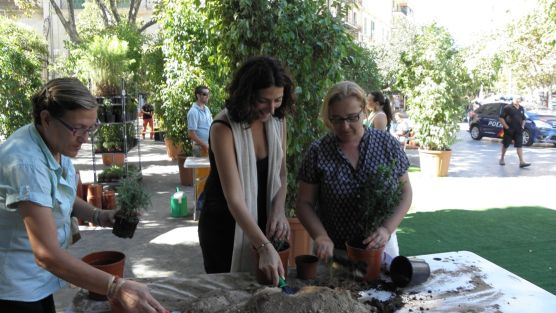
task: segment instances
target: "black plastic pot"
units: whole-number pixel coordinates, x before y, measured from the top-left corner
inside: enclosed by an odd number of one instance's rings
[[[112,232],[115,235],[122,238],[132,238],[139,222],[139,217],[132,217],[121,215],[120,216],[117,212],[115,216],[115,221]]]
[[[398,287],[402,287],[411,286],[423,283],[429,278],[430,274],[430,268],[428,264],[425,260],[416,258],[409,258],[402,256],[396,256],[392,261],[390,268],[390,274],[393,281]]]

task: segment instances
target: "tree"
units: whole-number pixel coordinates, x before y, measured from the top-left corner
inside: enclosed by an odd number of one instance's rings
[[[470,80],[463,62],[460,52],[455,48],[453,39],[445,29],[433,24],[423,28],[421,33],[415,37],[415,45],[401,56],[402,69],[399,73],[399,78],[397,86],[407,97],[408,113],[414,124],[416,141],[423,149],[434,150],[449,150],[451,145],[455,142],[455,136],[459,129],[459,121],[462,117],[463,110],[466,104],[466,96],[469,92],[471,87]]]
[[[371,90],[380,87],[378,71],[369,51],[357,46],[345,28],[342,18],[347,6],[344,1],[306,0],[301,1],[285,0],[236,0],[228,1],[206,0],[203,8],[198,0],[167,1],[164,11],[159,18],[164,39],[163,50],[167,61],[165,67],[166,85],[163,89],[165,101],[165,124],[171,119],[177,122],[177,129],[186,129],[185,115],[191,104],[194,85],[203,82],[214,92],[211,101],[211,109],[223,105],[225,87],[235,69],[249,57],[257,55],[271,55],[282,61],[292,74],[296,83],[297,100],[295,118],[288,119],[288,207],[292,209],[296,188],[296,177],[305,148],[325,131],[318,119],[322,98],[332,84],[343,79],[354,79]],[[332,16],[326,2],[331,2],[338,15]]]
[[[123,15],[119,12],[116,0],[94,0],[101,13],[101,16],[105,26],[106,27],[114,26],[124,22],[130,25],[136,25],[137,20],[137,16],[142,0],[129,0],[129,6],[127,14]],[[76,27],[75,10],[74,1],[70,0],[62,0],[67,2],[67,17],[64,13],[56,1],[57,0],[49,0],[50,3],[69,37],[71,42],[75,43],[79,43],[82,39]],[[32,8],[36,8],[42,6],[42,1],[32,0],[17,0],[16,5],[24,10],[28,10]],[[156,19],[152,19],[137,27],[140,33],[156,23]]]
[[[556,84],[556,52],[554,48],[554,38],[556,38],[556,32],[554,21],[550,17],[548,13],[550,12],[548,7],[541,7],[518,21],[516,24],[509,24],[507,28],[508,38],[508,42],[505,48],[506,56],[506,63],[512,71],[512,80],[517,83],[517,87],[521,90],[529,89],[530,91],[535,87],[543,89],[549,89],[552,85]]]
[[[32,107],[30,99],[33,93],[37,91],[42,84],[41,76],[48,52],[46,42],[31,30],[27,30],[0,16],[0,109],[2,113],[0,116],[0,136],[6,138],[18,128],[32,121]]]

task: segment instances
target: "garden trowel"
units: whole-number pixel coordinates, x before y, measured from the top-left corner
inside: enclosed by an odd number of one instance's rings
[[[292,287],[288,286],[287,282],[286,281],[283,277],[280,277],[278,287],[281,288],[283,293],[288,294],[295,294],[299,289],[300,288]]]

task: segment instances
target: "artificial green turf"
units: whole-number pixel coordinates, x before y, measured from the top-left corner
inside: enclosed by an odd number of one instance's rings
[[[488,209],[479,211],[455,210],[446,210],[408,214],[397,232],[401,255],[418,255],[442,252],[467,250],[477,254],[556,295],[556,211],[540,207],[510,207],[499,209]]]

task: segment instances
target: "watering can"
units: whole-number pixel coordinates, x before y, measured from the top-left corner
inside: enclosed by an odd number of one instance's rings
[[[187,198],[184,192],[179,189],[179,187],[176,187],[176,192],[172,195],[171,200],[170,206],[171,210],[171,216],[174,217],[184,217],[188,215],[189,213],[187,203]]]

